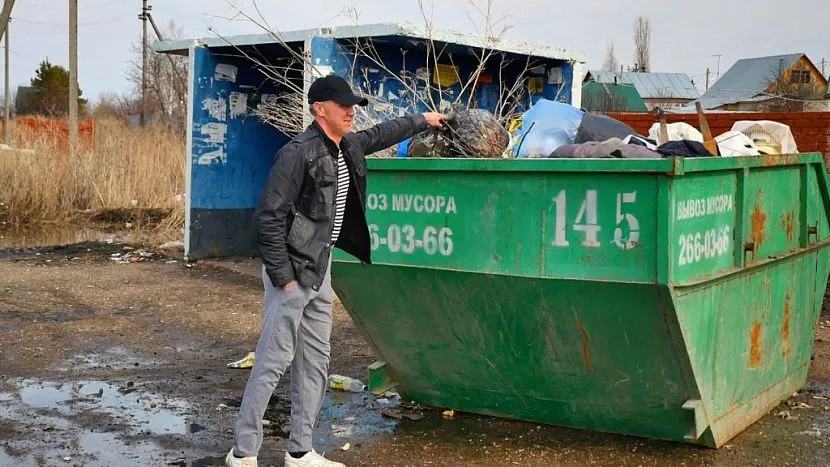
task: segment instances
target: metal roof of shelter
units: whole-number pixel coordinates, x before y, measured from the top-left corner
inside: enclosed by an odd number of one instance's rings
[[[496,40],[447,30],[431,29],[407,23],[382,23],[352,26],[306,29],[281,32],[240,35],[224,37],[216,36],[197,39],[166,41],[159,41],[153,44],[153,48],[156,52],[186,55],[191,45],[195,44],[209,47],[239,47],[282,43],[291,44],[300,43],[317,34],[337,39],[360,38],[376,38],[396,36],[406,39],[414,39],[429,40],[462,46],[494,50],[539,58],[580,62],[585,62],[585,54],[551,46],[503,39]]]

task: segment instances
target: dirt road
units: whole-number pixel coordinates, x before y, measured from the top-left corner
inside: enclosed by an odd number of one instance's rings
[[[260,325],[261,287],[256,276],[203,264],[186,267],[175,255],[144,258],[136,251],[123,251],[121,245],[91,244],[59,249],[33,249],[0,253],[0,399],[0,465],[218,465],[230,446],[234,419],[248,371],[226,369],[225,364],[243,356],[254,347]],[[452,420],[431,412],[421,421],[399,421],[382,417],[381,409],[396,402],[360,394],[330,393],[321,417],[316,446],[331,458],[355,465],[827,465],[830,458],[830,329],[820,329],[809,387],[718,451],[661,442],[459,414]],[[361,378],[373,357],[342,308],[335,309],[331,372]],[[286,379],[277,390],[266,416],[269,424],[260,465],[281,465],[287,417]],[[131,264],[124,253],[146,261]],[[772,415],[786,410],[790,418]],[[349,451],[339,449],[348,442]]]

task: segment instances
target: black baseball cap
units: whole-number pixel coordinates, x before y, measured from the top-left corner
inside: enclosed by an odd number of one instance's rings
[[[309,105],[318,102],[331,100],[340,104],[349,106],[356,105],[364,106],[368,105],[368,99],[354,94],[348,82],[344,79],[334,74],[316,79],[311,85],[308,92],[308,99]]]

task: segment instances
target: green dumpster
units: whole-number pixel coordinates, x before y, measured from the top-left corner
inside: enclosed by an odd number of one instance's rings
[[[377,392],[395,386],[403,397],[431,407],[719,447],[805,385],[829,268],[830,242],[828,176],[820,153],[767,157],[643,160],[484,160],[474,159],[370,160],[366,209],[375,265],[363,265],[340,251],[334,259],[333,282],[337,295],[379,360],[369,368],[370,388]]]

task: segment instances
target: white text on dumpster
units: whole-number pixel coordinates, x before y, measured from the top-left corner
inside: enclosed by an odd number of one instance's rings
[[[687,221],[709,217],[715,218],[711,227],[700,230],[699,226],[691,232],[687,230],[680,233],[677,239],[677,246],[679,250],[677,257],[677,266],[684,266],[691,265],[703,261],[729,255],[732,250],[733,234],[730,219],[728,224],[723,222],[723,216],[733,212],[734,208],[734,199],[732,194],[722,194],[681,200],[675,203],[675,220],[680,221]],[[679,223],[677,227],[682,227],[687,222]]]
[[[418,249],[429,255],[439,254],[443,256],[451,256],[454,246],[452,229],[445,227],[437,227],[429,226],[419,229],[411,225],[403,225],[391,224],[384,232],[377,224],[369,224],[369,231],[372,250],[376,250],[381,246],[385,246],[390,252],[412,254]]]
[[[398,212],[409,212],[433,214],[435,213],[446,214],[453,214],[457,213],[456,202],[454,196],[414,194],[392,194],[391,196],[381,193],[371,193],[367,195],[367,209],[373,211],[385,211],[390,210]]]
[[[725,255],[730,251],[731,241],[731,229],[728,225],[719,228],[715,228],[702,232],[686,234],[679,237],[679,245],[680,249],[678,261],[679,266],[696,263],[700,261]]]
[[[393,223],[387,225],[369,224],[370,243],[373,251],[383,247],[391,253],[413,254],[419,251],[431,256],[435,255],[448,256],[452,255],[454,249],[453,232],[450,227],[437,225],[402,225]],[[457,214],[457,209],[455,197],[451,195],[398,193],[391,194],[379,193],[368,193],[367,198],[367,210],[372,211],[388,211],[421,214],[437,214],[442,215]]]
[[[639,247],[640,229],[639,220],[630,211],[631,206],[637,202],[637,192],[616,193],[616,222],[612,241],[619,248],[627,250]],[[579,209],[570,229],[577,233],[582,239],[581,246],[591,248],[599,248],[601,244],[599,239],[602,230],[598,216],[598,190],[586,190]],[[553,200],[554,216],[554,239],[552,243],[554,247],[569,247],[571,243],[568,226],[568,193],[563,189]]]
[[[712,196],[705,198],[694,199],[679,201],[676,205],[676,220],[683,220],[729,212],[733,211],[733,196],[731,195],[724,195]]]

